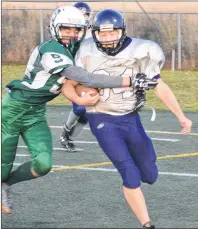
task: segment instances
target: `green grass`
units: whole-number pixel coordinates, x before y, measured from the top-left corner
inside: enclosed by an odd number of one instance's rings
[[[197,112],[198,110],[198,95],[197,91],[198,87],[198,72],[196,71],[174,71],[176,72],[168,71],[162,71],[161,75],[162,75],[163,80],[168,84],[173,91],[177,98],[183,110],[186,111]],[[2,88],[4,88],[6,84],[10,81],[14,79],[20,79],[23,77],[26,65],[3,65],[2,68]],[[161,110],[167,110],[167,109],[163,103],[155,95],[151,90],[147,94],[147,99],[148,103],[156,108],[156,109]],[[50,104],[48,105],[66,105],[71,104],[70,102],[61,95],[52,101],[48,103]]]

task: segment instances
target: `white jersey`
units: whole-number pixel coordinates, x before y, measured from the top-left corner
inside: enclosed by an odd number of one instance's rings
[[[121,77],[132,76],[139,72],[144,73],[150,78],[152,78],[159,74],[165,60],[163,52],[159,45],[154,42],[147,40],[133,38],[130,44],[116,55],[114,56],[110,56],[98,50],[92,37],[83,41],[76,55],[75,62],[76,60],[76,65],[81,67],[92,73],[98,73],[105,74],[113,76],[123,76]],[[130,86],[125,88],[111,88],[99,89],[100,94],[100,98],[99,102],[95,105],[87,108],[87,112],[100,113],[104,113],[112,115],[123,115],[134,111],[135,106],[137,99],[134,91]]]

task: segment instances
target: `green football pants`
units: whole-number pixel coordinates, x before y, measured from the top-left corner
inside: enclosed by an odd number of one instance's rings
[[[51,170],[52,164],[52,139],[51,132],[48,126],[45,115],[46,108],[45,105],[31,105],[14,99],[8,94],[3,98],[2,105],[2,161],[1,159],[2,167],[2,181],[7,180],[12,169],[16,153],[19,137],[21,135],[24,141],[27,146],[31,156],[32,160],[32,168],[35,172],[41,176],[45,175]]]

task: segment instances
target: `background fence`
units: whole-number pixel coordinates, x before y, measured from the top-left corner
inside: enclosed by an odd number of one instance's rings
[[[126,19],[128,35],[134,37],[138,37],[155,41],[160,44],[164,51],[166,58],[165,69],[186,69],[193,70],[198,69],[198,13],[179,13],[149,12],[149,16],[151,20],[148,17],[144,12],[134,12],[122,12]],[[49,25],[51,15],[55,9],[4,9],[2,11],[2,63],[26,64],[30,54],[39,43],[50,38],[47,26]]]

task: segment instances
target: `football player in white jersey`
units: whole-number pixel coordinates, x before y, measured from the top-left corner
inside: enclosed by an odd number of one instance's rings
[[[76,135],[80,133],[85,125],[87,124],[86,112],[86,108],[83,106],[77,105],[77,104],[73,102],[72,105],[73,107],[69,114],[67,121],[65,122],[63,126],[63,130],[60,137],[60,141],[62,145],[66,150],[67,151],[73,152],[77,151],[76,147],[72,141]],[[87,3],[83,2],[78,2],[73,5],[73,6],[80,10],[83,14],[84,15],[87,28],[85,38],[83,39],[86,39],[92,36],[91,31],[91,23],[92,15],[93,13],[91,8]]]
[[[158,169],[156,163],[156,156],[151,139],[146,134],[141,122],[138,112],[144,104],[145,100],[145,90],[150,88],[148,83],[144,81],[145,77],[157,81],[154,87],[154,91],[156,94],[174,114],[183,128],[181,133],[185,134],[191,131],[192,123],[183,113],[172,91],[163,81],[160,75],[160,71],[165,60],[163,52],[159,45],[152,41],[127,37],[126,32],[125,20],[119,12],[110,9],[106,9],[98,13],[93,21],[92,30],[93,38],[88,39],[83,42],[75,58],[76,64],[93,73],[101,73],[114,76],[121,75],[124,77],[129,73],[136,74],[134,78],[135,83],[133,88],[99,89],[100,94],[100,98],[99,102],[92,106],[87,107],[87,115],[91,130],[97,139],[98,143],[117,169],[121,176],[123,181],[123,193],[129,205],[137,217],[144,228],[155,228],[150,219],[143,194],[140,188],[142,182],[149,184],[153,184],[157,179],[158,175]],[[74,89],[79,84],[74,81],[67,81],[63,88],[70,100],[78,95]]]

